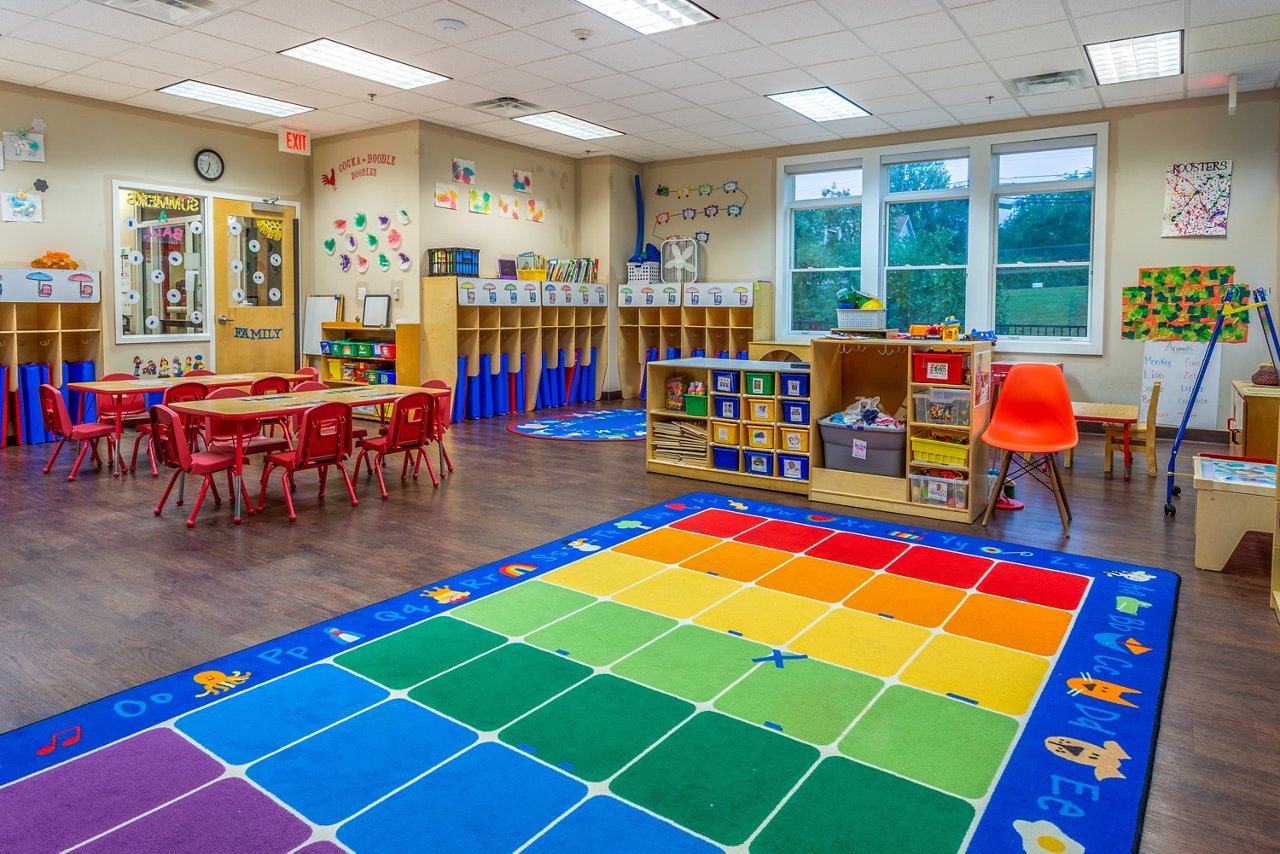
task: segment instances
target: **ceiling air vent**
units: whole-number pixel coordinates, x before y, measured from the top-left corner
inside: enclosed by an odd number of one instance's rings
[[[1060,92],[1084,88],[1088,80],[1082,68],[1073,70],[1054,72],[1011,79],[1004,83],[1013,96],[1027,96]]]
[[[91,0],[97,4],[135,14],[181,27],[186,27],[228,10],[227,6],[216,0]]]
[[[466,105],[472,108],[503,117],[510,118],[544,111],[544,108],[530,102],[509,96],[504,96],[492,99]]]

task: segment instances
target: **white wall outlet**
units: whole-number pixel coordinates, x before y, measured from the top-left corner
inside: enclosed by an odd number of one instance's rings
[[[392,289],[393,301],[400,302],[401,296],[401,291],[400,287],[396,287]]]
[[[357,299],[363,302],[366,295],[367,289],[365,286],[358,286],[356,290],[357,290]]]

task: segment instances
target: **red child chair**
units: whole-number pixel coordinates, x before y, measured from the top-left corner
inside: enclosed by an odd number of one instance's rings
[[[216,376],[215,372],[207,369],[195,369],[185,373],[184,376],[189,378],[194,377],[201,377]]]
[[[232,473],[235,462],[234,454],[210,451],[192,452],[189,438],[184,430],[181,417],[173,410],[163,405],[151,407],[151,437],[164,465],[173,468],[174,472],[154,510],[156,516],[160,516],[175,483],[184,475],[203,476],[201,489],[191,514],[186,523],[188,528],[193,527],[206,493],[212,488],[215,504],[221,504],[221,499],[213,482],[213,474],[226,471],[228,486],[232,490]],[[247,504],[250,500],[247,491],[242,481],[241,489]],[[181,488],[176,504],[183,504]]]
[[[304,366],[296,369],[295,374],[300,375],[303,379],[294,380],[294,391],[297,391],[299,385],[305,382],[319,381],[319,373],[318,369],[312,366]]]
[[[388,497],[382,470],[382,460],[389,455],[404,453],[401,481],[406,480],[410,461],[416,454],[418,461],[414,464],[413,477],[417,479],[423,450],[437,432],[433,423],[431,398],[423,391],[406,395],[396,400],[391,411],[387,433],[380,436],[359,440],[360,454],[355,463],[355,477],[357,481],[361,460],[366,461],[371,452],[373,456],[372,470],[376,473],[383,500]]]
[[[260,430],[260,425],[255,422],[239,421],[211,416],[205,421],[205,439],[207,450],[234,453],[237,437],[243,441],[243,455],[274,452],[288,449],[289,443],[286,438],[262,436]],[[241,398],[250,396],[243,388],[228,388],[211,390],[205,399],[210,400]]]
[[[320,469],[320,498],[324,497],[329,467],[336,467],[344,479],[353,507],[359,504],[350,476],[342,461],[351,455],[351,406],[333,400],[308,409],[302,414],[295,447],[291,450],[266,455],[257,512],[263,511],[270,473],[278,467],[283,471],[282,484],[290,521],[297,520],[288,481],[297,471],[313,468]]]
[[[1016,458],[1021,469],[1014,477],[1027,473],[1040,480],[1037,464],[1025,462],[1020,455],[1044,456],[1048,482],[1042,481],[1054,494],[1065,536],[1069,536],[1070,509],[1054,454],[1076,447],[1078,443],[1078,432],[1064,375],[1058,365],[1025,363],[1012,366],[1002,385],[998,405],[981,439],[988,445],[1003,451],[1000,468],[981,524],[986,527],[995,507],[996,498],[1005,483],[1011,461]]]
[[[452,412],[452,389],[445,380],[428,380],[421,384],[423,388],[443,390],[449,393],[433,397],[435,408],[435,434],[431,439],[437,443],[441,478],[446,477],[446,470],[451,473],[454,469],[444,444],[444,435],[450,429]],[[438,486],[438,481],[429,460],[427,460],[428,470],[434,485]],[[425,449],[419,451],[419,463],[425,456]]]
[[[201,383],[185,382],[168,387],[164,390],[162,403],[166,406],[174,402],[184,402],[204,400],[208,393],[208,388]],[[156,458],[157,454],[151,434],[151,424],[136,425],[137,432],[148,437],[147,452],[151,467],[153,478],[158,477]],[[196,417],[183,415],[182,418],[184,430],[194,449],[199,435],[199,421]],[[131,471],[135,469],[138,450],[136,442],[130,467]]]
[[[138,431],[134,441],[133,464],[127,471],[133,471],[136,467],[136,460],[139,444],[147,433],[146,428],[149,424],[149,416],[146,409],[142,393],[132,393],[121,396],[99,393],[98,398],[98,422],[116,425],[117,406],[121,417],[122,428],[145,428]],[[101,382],[132,381],[138,379],[131,374],[121,372],[107,374],[100,378]],[[120,466],[123,470],[123,459]]]
[[[86,453],[92,447],[94,460],[101,466],[101,461],[96,448],[97,439],[106,438],[109,448],[114,448],[114,424],[95,423],[73,424],[64,399],[58,389],[49,384],[41,384],[38,393],[45,430],[54,434],[59,439],[44,470],[45,475],[49,473],[66,440],[80,442],[80,450],[68,478],[69,482],[74,481]]]
[[[251,396],[258,396],[282,394],[287,394],[291,392],[291,383],[283,377],[277,376],[270,376],[258,379],[251,384],[249,392]],[[280,426],[287,441],[290,440],[290,416],[282,416],[282,417],[264,420],[262,426],[271,430],[270,436],[274,436],[274,426]]]

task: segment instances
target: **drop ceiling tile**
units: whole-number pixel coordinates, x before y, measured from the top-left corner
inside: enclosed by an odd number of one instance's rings
[[[989,105],[984,102],[953,105],[947,107],[948,112],[961,121],[967,124],[972,124],[1009,118],[1026,116],[1027,112],[1018,104],[1011,99],[1006,98]]]
[[[691,102],[665,91],[658,91],[615,99],[615,103],[639,113],[653,113],[694,106]],[[721,112],[718,104],[717,113]]]
[[[1226,93],[1229,85],[1229,74],[1222,72],[1211,72],[1205,73],[1188,75],[1187,82],[1187,90],[1193,96],[1212,94]],[[1274,74],[1271,79],[1274,80]]]
[[[1072,69],[1089,68],[1083,50],[1077,48],[1051,51],[995,60],[990,63],[994,70],[1005,79],[1042,74]]]
[[[527,92],[539,90],[551,85],[552,81],[527,72],[523,69],[503,68],[478,74],[467,76],[467,82],[508,95],[516,97],[526,97]]]
[[[57,72],[74,72],[96,61],[98,57],[26,41],[19,38],[6,36],[0,39],[0,57],[12,62],[25,64],[37,68],[47,68]]]
[[[564,50],[557,46],[528,38],[524,33],[514,30],[507,31],[466,42],[466,50],[505,64],[519,65],[521,63],[546,59],[563,54]]]
[[[119,101],[148,91],[140,87],[126,85],[77,74],[66,74],[46,84],[45,88],[93,98],[111,101]]]
[[[360,119],[329,112],[315,112],[288,118],[289,126],[313,131],[320,135],[329,135],[365,127],[367,123]],[[280,119],[271,119],[257,124],[269,127],[274,123],[278,126]]]
[[[766,95],[812,88],[822,85],[819,79],[800,69],[791,69],[737,78],[737,82],[743,87],[760,95]]]
[[[731,78],[750,74],[770,72],[793,68],[793,63],[767,47],[759,47],[702,58],[699,63],[722,77]]]
[[[36,19],[34,16],[15,11],[0,8],[0,34],[7,34],[26,24],[30,23]]]
[[[584,105],[574,108],[572,115],[585,120],[603,124],[607,124],[615,119],[636,116],[636,113],[612,101],[601,100],[591,104]]]
[[[138,67],[151,69],[155,71],[170,73],[180,78],[193,78],[222,66],[220,63],[215,63],[189,56],[183,56],[146,45],[138,45],[117,56],[114,60]],[[266,55],[258,54],[259,59]]]
[[[818,123],[811,122],[802,126],[773,129],[769,131],[770,135],[784,142],[796,144],[810,142],[839,139],[838,135],[824,128]]]
[[[646,40],[671,50],[687,58],[698,59],[704,56],[743,50],[758,46],[758,42],[745,34],[722,21],[714,21],[649,36]]]
[[[750,117],[746,122],[752,127],[758,129],[772,131],[776,129],[811,124],[811,120],[794,111],[786,110],[782,113]]]
[[[1194,2],[1190,4],[1190,25],[1196,27],[1220,23],[1234,19],[1252,18],[1275,13],[1276,7],[1274,0],[1232,0],[1225,2],[1220,1],[1215,3]]]
[[[334,71],[319,65],[274,53],[263,53],[258,56],[237,64],[238,69],[247,71],[277,80],[280,85],[304,85],[323,79],[334,76]],[[132,60],[130,54],[119,58]]]
[[[579,55],[619,71],[632,71],[678,61],[684,58],[682,55],[643,38],[634,38],[627,42],[612,46],[591,48],[577,52]]]
[[[914,94],[918,94],[921,90],[910,78],[899,75],[875,79],[849,84],[839,87],[839,91],[857,102],[861,103],[861,99],[870,99]]]
[[[630,42],[638,35],[635,31],[608,18],[588,10],[583,10],[578,13],[522,28],[522,32],[531,38],[555,45],[565,51],[578,52],[587,49]],[[574,31],[580,29],[590,30],[591,34],[586,41],[580,40]]]
[[[1132,8],[1151,4],[1154,0],[1065,0],[1068,9],[1072,16],[1081,17],[1105,13],[1122,9]]]
[[[233,65],[261,55],[259,51],[241,44],[198,33],[193,30],[184,30],[154,42],[152,47],[185,57],[192,57],[219,65]]]
[[[179,27],[84,0],[77,1],[45,17],[48,20],[132,42],[146,42],[179,32]]]
[[[305,31],[239,11],[233,11],[199,23],[190,29],[201,34],[210,35],[266,51],[275,52],[313,40],[314,35]]]
[[[873,2],[845,2],[832,5],[832,12],[837,18],[856,31],[860,28],[887,22],[922,16],[938,12],[939,6],[937,0],[877,0]],[[867,41],[873,49],[877,47],[873,42]]]
[[[999,79],[987,64],[981,62],[925,71],[919,71],[911,73],[911,80],[924,90],[931,91],[943,88],[953,88],[961,86],[982,85],[999,85]]]
[[[712,140],[700,139],[702,140],[691,140],[680,144],[678,148],[686,155],[704,154],[721,152],[727,150],[723,145],[716,141]]]
[[[530,92],[526,95],[525,99],[542,107],[555,110],[565,110],[597,101],[597,97],[569,86],[554,86],[549,88]],[[637,109],[627,104],[623,104],[632,109]]]
[[[1172,95],[1157,96],[1128,100],[1119,100],[1114,102],[1108,101],[1107,106],[1108,108],[1138,105],[1171,101],[1183,100],[1184,96],[1180,94]],[[1229,120],[1225,112],[1225,104],[1223,110],[1223,116],[1224,120]]]
[[[623,74],[615,74],[610,76],[584,81],[579,81],[573,87],[602,99],[615,99],[655,91],[655,87],[634,76]]]
[[[953,9],[953,14],[969,35],[978,36],[1053,22],[1065,22],[1066,16],[1061,0],[990,0]]]
[[[717,114],[704,107],[688,107],[654,113],[655,117],[675,127],[686,127],[696,124],[705,123],[716,118]]]
[[[662,144],[676,144],[687,141],[701,138],[698,134],[681,127],[670,127],[666,129],[648,131],[642,135],[645,139]]]
[[[375,99],[376,104],[416,115],[421,115],[450,106],[448,102],[429,96],[430,87],[424,87],[418,90],[406,91],[398,91]]]
[[[1263,42],[1280,40],[1280,14],[1206,26],[1193,29],[1189,35],[1187,50],[1192,51],[1200,51],[1220,49]],[[1280,9],[1280,1],[1275,8]]]
[[[709,105],[727,101],[741,100],[752,95],[751,91],[731,81],[721,81],[677,88],[672,90],[674,94],[695,104]]]
[[[915,93],[891,97],[865,99],[857,103],[875,115],[905,112],[904,111],[937,108],[937,104],[928,95],[919,92]]]
[[[407,27],[439,41],[451,44],[461,44],[513,30],[509,26],[483,14],[477,13],[452,2],[438,2],[429,4],[421,4],[396,14],[385,14],[386,20],[394,25]],[[466,24],[462,30],[446,31],[437,26],[435,22],[442,19],[457,20]]]
[[[0,79],[29,86],[38,86],[49,81],[62,76],[63,72],[52,68],[15,61],[5,58],[0,58]]]
[[[189,99],[157,92],[144,92],[125,99],[122,103],[133,106],[174,114],[185,115],[197,112],[207,106],[205,103]]]
[[[1185,18],[1184,14],[1185,4],[1180,0],[1172,0],[1172,2],[1156,3],[1135,8],[1109,11],[1099,14],[1075,17],[1075,22],[1081,41],[1086,44],[1123,38],[1155,32],[1183,29]]]
[[[47,20],[36,20],[17,29],[11,34],[22,40],[33,42],[67,51],[103,58],[111,57],[125,50],[130,46],[129,42]]]
[[[280,24],[291,25],[318,36],[328,36],[340,41],[343,32],[374,20],[372,16],[356,9],[330,0],[258,0],[243,7],[244,12],[274,21]]]
[[[646,135],[650,132],[671,128],[669,124],[649,115],[634,115],[615,119],[611,119],[609,123],[612,129],[625,133]]]
[[[748,124],[731,119],[720,119],[713,121],[685,125],[689,130],[708,138],[715,139],[723,135],[730,134],[743,133],[753,130]]]
[[[1190,73],[1218,71],[1233,71],[1237,68],[1265,64],[1274,61],[1280,54],[1280,40],[1265,43],[1245,45],[1233,48],[1208,51],[1200,51],[1189,53],[1186,60],[1185,70]]]
[[[443,46],[436,49],[406,57],[403,61],[441,75],[456,79],[483,72],[505,67],[503,64],[483,56],[473,53],[462,47]]]
[[[882,55],[886,61],[902,72],[907,74],[959,65],[971,64],[982,59],[969,41],[965,39],[896,51]]]
[[[1178,94],[1184,91],[1186,81],[1183,75],[1113,84],[1096,87],[1096,91],[1103,101],[1108,102],[1162,95]]]
[[[412,118],[408,113],[375,103],[356,101],[325,111],[331,113],[353,117],[369,121],[381,122],[397,120],[402,121]]]
[[[808,1],[746,15],[735,15],[732,19],[732,26],[763,44],[771,44],[805,38],[845,30],[844,25],[815,2]]]
[[[991,95],[994,103],[1013,100],[1001,83],[987,84],[955,87],[947,89],[935,90],[930,90],[931,97],[940,105],[948,108],[953,105],[987,103],[986,98]]]
[[[408,61],[407,57],[417,57],[443,50],[446,46],[440,41],[421,34],[414,30],[383,20],[375,20],[343,32],[340,39],[342,43],[397,60]],[[434,66],[427,65],[428,70],[435,70]]]
[[[583,80],[606,76],[614,72],[607,67],[575,54],[567,54],[553,58],[524,64],[521,69],[557,83],[567,84]]]
[[[1252,88],[1269,88],[1280,84],[1280,58],[1276,61],[1249,66],[1238,67],[1236,71],[1238,78],[1238,86],[1242,91],[1245,87]]]
[[[832,121],[822,123],[823,128],[844,138],[873,135],[893,130],[885,121],[875,116],[868,116],[859,118]]]
[[[978,37],[973,40],[978,49],[989,60],[1022,55],[1035,52],[1073,48],[1077,46],[1077,41],[1070,25],[1064,21],[1010,30]]]
[[[714,112],[727,118],[748,119],[764,115],[774,115],[792,112],[776,102],[764,97],[755,97],[715,104],[713,108]]]
[[[489,115],[470,108],[459,106],[455,106],[433,111],[422,118],[435,123],[450,126],[465,126],[491,119]]]
[[[803,67],[831,61],[836,61],[869,55],[873,52],[863,41],[847,30],[840,31],[776,44],[770,48],[773,52],[794,64]],[[757,68],[760,72],[773,70],[768,68]]]
[[[893,127],[900,129],[911,127],[934,126],[939,126],[947,124],[956,124],[955,120],[948,111],[938,107],[910,110],[886,114],[877,114],[880,118]]]
[[[263,95],[281,87],[279,80],[234,68],[222,68],[201,76],[201,81],[215,85],[255,94]]]
[[[883,55],[888,52],[953,41],[964,38],[963,34],[946,13],[938,11],[927,14],[916,15],[908,19],[891,21],[857,29],[858,36],[874,50]]]
[[[732,148],[739,149],[751,149],[775,146],[777,142],[776,138],[766,133],[759,131],[751,131],[741,134],[730,134],[717,137],[717,141]]]
[[[426,91],[430,97],[454,104],[468,104],[500,97],[501,93],[457,79],[454,79],[431,85]]]
[[[355,99],[350,96],[328,92],[305,86],[288,86],[266,93],[271,97],[312,107],[318,110],[325,110],[351,102]]]
[[[634,71],[631,75],[659,89],[665,90],[675,88],[719,81],[724,77],[691,60],[683,60],[678,62]]]
[[[867,56],[808,66],[804,69],[825,85],[839,85],[849,83],[855,83],[865,80],[883,78],[899,74],[894,68],[878,56]]]
[[[1051,112],[1056,109],[1065,109],[1077,107],[1084,108],[1099,108],[1101,104],[1099,90],[1103,87],[1094,87],[1088,89],[1049,93],[1039,95],[1023,96],[1018,99],[1019,103],[1030,112],[1037,113]]]
[[[533,3],[529,0],[459,0],[459,5],[507,24],[512,27],[521,28],[545,21],[580,13],[583,7],[572,0],[537,0]]]
[[[349,75],[339,73],[310,83],[309,87],[345,97],[348,100],[368,100],[368,96],[372,94],[376,97],[386,96],[402,90],[383,84]]]
[[[383,16],[391,16],[407,10],[425,5],[424,0],[377,0],[378,12]],[[369,4],[368,0],[336,0],[342,5],[359,10],[368,8]],[[246,0],[235,0],[242,3]]]
[[[185,79],[182,75],[149,70],[108,60],[101,60],[79,70],[80,75],[126,86],[148,90],[157,89]]]

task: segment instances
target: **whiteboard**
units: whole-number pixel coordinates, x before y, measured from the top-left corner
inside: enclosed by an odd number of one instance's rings
[[[321,327],[323,323],[342,321],[342,297],[334,295],[314,295],[306,298],[304,317],[302,351],[304,355],[320,355]]]
[[[1139,411],[1141,417],[1145,418],[1154,382],[1161,381],[1161,392],[1157,407],[1157,424],[1177,426],[1187,408],[1191,404],[1191,414],[1187,427],[1217,429],[1220,371],[1222,346],[1215,349],[1198,396],[1192,402],[1191,392],[1207,351],[1207,343],[1165,340],[1157,341],[1144,341],[1144,364],[1141,399]]]

